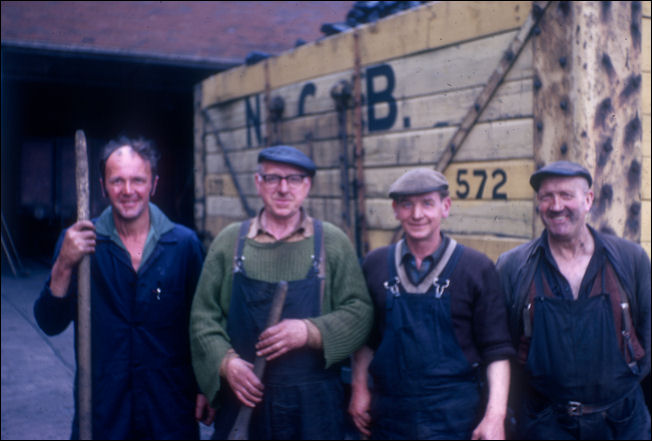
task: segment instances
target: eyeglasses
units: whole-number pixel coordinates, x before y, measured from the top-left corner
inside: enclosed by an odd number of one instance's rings
[[[291,187],[297,187],[302,184],[304,179],[308,175],[300,174],[293,174],[285,176],[281,176],[276,174],[261,174],[260,176],[265,184],[271,187],[279,185],[282,180],[286,180],[287,184]]]

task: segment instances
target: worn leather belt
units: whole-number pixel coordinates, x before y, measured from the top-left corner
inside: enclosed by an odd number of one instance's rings
[[[564,404],[556,404],[555,407],[560,411],[570,416],[580,416],[604,411],[610,408],[614,403],[607,404],[609,405],[599,406],[588,405],[577,401],[569,401]]]

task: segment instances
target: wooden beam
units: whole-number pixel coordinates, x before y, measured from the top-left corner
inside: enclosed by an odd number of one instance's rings
[[[460,126],[453,136],[443,153],[435,165],[435,169],[443,172],[462,145],[477,120],[493,96],[498,87],[521,52],[534,27],[535,27],[548,6],[549,2],[535,2],[533,9],[517,34],[503,54],[498,66],[491,76],[480,94],[473,104],[464,118]]]

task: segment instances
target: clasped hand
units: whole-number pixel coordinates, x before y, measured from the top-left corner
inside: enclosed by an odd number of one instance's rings
[[[308,338],[308,332],[307,325],[301,319],[287,319],[267,329],[259,336],[259,341],[256,345],[256,356],[263,357],[268,361],[275,359],[288,352],[306,345]],[[236,356],[229,360],[226,370],[226,377],[232,390],[240,401],[249,407],[253,407],[262,400],[264,387],[262,383],[253,372],[253,364],[246,361]]]

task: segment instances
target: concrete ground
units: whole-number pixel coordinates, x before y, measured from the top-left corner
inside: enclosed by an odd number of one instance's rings
[[[70,429],[74,411],[73,396],[73,383],[75,368],[72,325],[58,336],[48,337],[38,327],[33,316],[32,307],[48,275],[49,268],[37,263],[27,263],[27,276],[15,277],[3,260],[1,287],[1,440],[62,440],[70,438]],[[213,429],[201,425],[201,439],[209,439]]]

